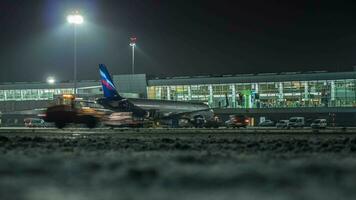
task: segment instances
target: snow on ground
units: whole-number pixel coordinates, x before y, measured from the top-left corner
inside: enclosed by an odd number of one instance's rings
[[[119,132],[107,134],[24,134],[0,133],[0,199],[58,200],[127,199],[205,199],[274,199],[356,199],[356,135],[350,134],[257,134],[153,134]]]

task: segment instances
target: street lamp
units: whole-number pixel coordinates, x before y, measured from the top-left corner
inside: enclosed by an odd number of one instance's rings
[[[130,40],[130,45],[132,48],[132,74],[134,74],[135,57],[134,57],[136,42],[137,38],[135,37],[131,37]]]
[[[77,84],[77,25],[83,24],[84,20],[83,16],[80,15],[78,11],[74,12],[76,13],[67,16],[67,19],[68,23],[73,24],[74,30],[74,96],[76,96]]]

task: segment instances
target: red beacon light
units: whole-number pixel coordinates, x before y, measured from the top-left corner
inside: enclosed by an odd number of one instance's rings
[[[137,38],[133,36],[134,37],[130,37],[130,46],[135,46],[136,44]]]

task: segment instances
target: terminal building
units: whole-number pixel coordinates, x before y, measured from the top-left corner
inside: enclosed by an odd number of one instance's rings
[[[265,116],[271,118],[270,114],[278,112],[287,116],[297,113],[322,113],[329,116],[338,113],[349,113],[353,115],[356,111],[356,71],[344,72],[332,72],[316,71],[314,72],[297,72],[250,74],[207,76],[187,76],[155,78],[148,77],[144,74],[126,75],[114,75],[113,79],[120,93],[127,98],[143,98],[182,101],[205,102],[219,114],[248,114],[255,117]],[[57,95],[73,93],[73,82],[62,82],[51,84],[43,82],[18,82],[14,83],[0,83],[0,109],[2,113],[45,107],[53,103]],[[103,95],[99,80],[83,80],[78,83],[77,95],[85,99],[94,99]]]

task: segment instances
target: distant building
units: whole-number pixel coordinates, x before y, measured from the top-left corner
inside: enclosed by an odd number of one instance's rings
[[[356,106],[356,92],[355,88],[356,82],[356,72],[336,72],[332,73],[324,72],[315,72],[297,73],[290,72],[288,73],[275,73],[253,74],[210,76],[193,76],[149,79],[147,84],[148,98],[153,99],[160,99],[184,101],[202,101],[207,103],[212,107],[222,107],[227,104],[228,108],[276,108],[311,107],[352,107]],[[228,100],[226,103],[226,96]]]
[[[147,78],[145,74],[125,75],[114,75],[113,79],[121,95],[128,98],[142,98],[199,102],[205,102],[219,115],[226,118],[231,114],[242,114],[251,117],[251,124],[255,125],[264,119],[278,120],[287,119],[292,116],[303,116],[310,120],[317,118],[325,118],[332,124],[356,125],[356,71],[346,72],[322,72],[297,72],[252,74],[205,76],[188,76],[157,78]],[[58,95],[73,93],[73,82],[61,82],[53,84],[48,84],[44,82],[17,82],[15,83],[0,83],[0,110],[4,124],[13,124],[17,126],[23,124],[19,116],[12,114],[5,114],[14,111],[20,111],[46,107],[55,103]],[[84,80],[78,82],[77,95],[82,98],[92,100],[102,96],[101,82],[97,80]]]
[[[114,75],[113,78],[118,88],[120,93],[129,98],[132,97],[184,101],[196,101],[208,103],[212,108],[289,108],[312,107],[356,107],[356,71],[350,72],[309,72],[301,73],[297,72],[279,73],[248,74],[232,75],[210,76],[191,76],[156,78],[147,78],[145,74],[125,75]],[[0,83],[0,111],[4,112],[43,107],[53,102],[56,96],[62,94],[73,93],[73,82],[62,82],[51,85],[44,82],[17,82],[15,83]],[[78,82],[78,87],[77,92],[82,98],[94,99],[101,96],[102,92],[100,82],[96,80],[85,80]]]

